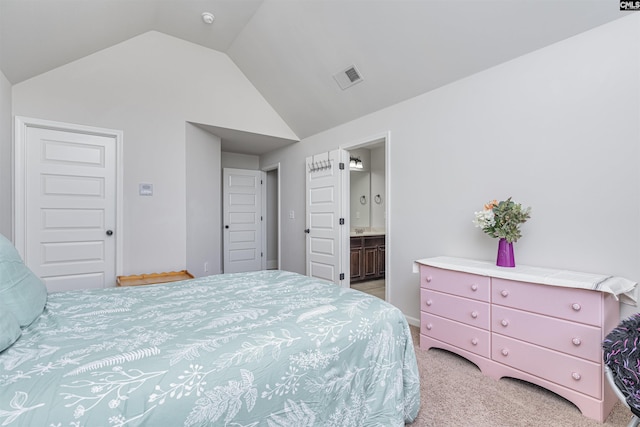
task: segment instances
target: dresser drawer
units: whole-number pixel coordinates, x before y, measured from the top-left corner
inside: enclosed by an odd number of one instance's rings
[[[490,301],[490,278],[462,272],[441,269],[422,265],[420,269],[421,283],[421,287],[446,293],[473,299],[488,302]]]
[[[574,390],[591,396],[597,399],[601,399],[602,379],[602,368],[600,364],[588,361],[503,336],[494,334],[492,344],[492,356],[493,360]]]
[[[441,317],[460,322],[483,329],[490,329],[490,307],[488,303],[429,290],[423,288],[421,291],[421,310]]]
[[[504,306],[516,308],[577,322],[598,326],[602,324],[602,316],[601,307],[602,293],[583,289],[567,288],[492,278],[492,303]]]
[[[579,357],[599,363],[602,357],[601,343],[602,339],[600,328],[553,318],[494,305],[492,309],[492,331],[499,334],[508,336]]]
[[[490,332],[427,313],[421,311],[421,334],[425,335],[487,358],[490,356]]]

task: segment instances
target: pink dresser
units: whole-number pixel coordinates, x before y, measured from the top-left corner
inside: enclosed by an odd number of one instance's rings
[[[553,286],[553,270],[544,269],[544,277],[536,283],[539,273],[534,269],[520,266],[515,269],[498,268],[489,263],[447,258],[445,263],[429,261],[442,258],[419,260],[421,287],[421,323],[420,348],[424,350],[434,347],[445,349],[461,355],[476,364],[484,374],[496,379],[506,376],[525,380],[548,389],[574,403],[585,416],[603,422],[610,412],[617,399],[604,377],[601,344],[607,333],[619,323],[619,304],[613,294],[566,285]],[[589,275],[575,273],[577,277],[589,280]]]

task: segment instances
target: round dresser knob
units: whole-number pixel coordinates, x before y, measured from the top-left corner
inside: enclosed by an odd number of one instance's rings
[[[578,373],[577,372],[573,372],[572,374],[572,378],[577,381],[581,379],[581,375]]]
[[[503,319],[500,323],[503,327],[507,327],[509,325],[509,321],[507,319]]]
[[[501,352],[501,354],[504,356],[508,356],[509,352],[509,350],[505,348],[506,349],[502,349]]]
[[[426,303],[427,306],[431,306],[432,304],[432,300],[427,300]]]
[[[581,339],[579,338],[574,338],[573,337],[572,342],[575,346],[577,346],[581,345]]]
[[[476,346],[478,344],[478,340],[477,338],[473,338],[471,341],[472,345]]]
[[[427,276],[426,278],[426,282],[430,282],[432,281],[432,277],[431,276]]]
[[[433,326],[432,327],[432,323],[431,325],[430,323],[426,325],[426,329],[429,330],[431,330]]]
[[[503,297],[507,297],[509,295],[509,291],[507,290],[502,290],[501,292],[501,296]]]
[[[572,304],[572,309],[575,311],[580,311],[581,309],[581,305],[577,303],[573,303],[575,304]]]
[[[476,284],[472,284],[471,286],[471,290],[475,292],[478,290],[478,285]]]
[[[472,313],[471,311],[471,317],[475,319],[476,318],[478,317],[478,313],[477,311],[473,311]]]

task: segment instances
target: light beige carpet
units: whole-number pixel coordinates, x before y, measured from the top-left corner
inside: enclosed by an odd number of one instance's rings
[[[532,426],[569,427],[626,426],[631,418],[631,412],[618,401],[604,424],[582,416],[576,406],[559,396],[533,384],[509,378],[503,378],[497,381],[483,375],[475,365],[465,359],[444,350],[432,349],[425,351],[419,349],[419,329],[411,326],[421,379],[421,408],[416,420],[409,426],[414,427],[501,427]]]

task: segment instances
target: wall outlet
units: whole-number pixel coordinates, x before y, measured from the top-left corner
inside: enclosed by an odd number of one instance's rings
[[[208,262],[204,262],[204,272],[208,272]]]
[[[292,219],[296,218],[295,217],[295,213],[294,210],[290,210],[289,214],[289,218]]]

